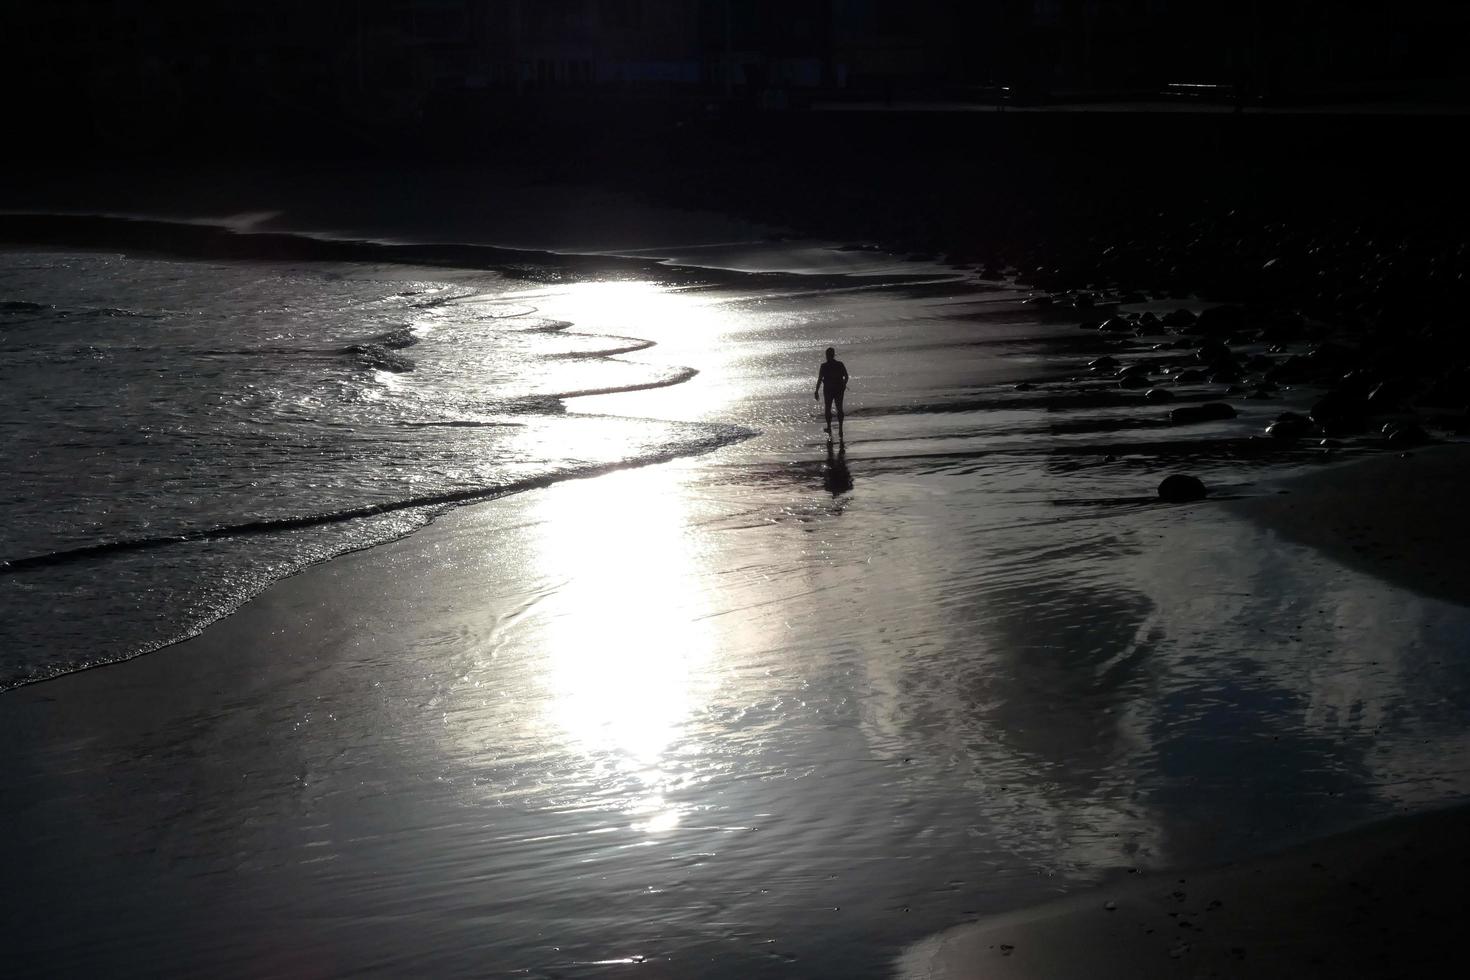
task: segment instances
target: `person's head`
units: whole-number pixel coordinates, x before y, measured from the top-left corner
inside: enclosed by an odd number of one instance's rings
[[[825,357],[827,361],[831,361],[835,359],[835,349],[831,347],[828,347],[825,352]]]

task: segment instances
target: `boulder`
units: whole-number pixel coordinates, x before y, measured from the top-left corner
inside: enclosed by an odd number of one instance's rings
[[[1240,307],[1229,305],[1222,305],[1207,309],[1201,313],[1194,325],[1193,332],[1209,335],[1227,334],[1241,329],[1244,321],[1244,314]]]
[[[1236,417],[1236,410],[1231,406],[1222,402],[1209,402],[1198,405],[1185,406],[1173,409],[1170,413],[1170,421],[1179,424],[1185,424],[1230,419]]]
[[[1266,379],[1281,383],[1297,383],[1309,380],[1319,374],[1318,367],[1308,355],[1295,354],[1289,356],[1266,371]]]
[[[1158,497],[1164,501],[1177,503],[1197,501],[1205,498],[1209,492],[1200,480],[1192,476],[1181,474],[1174,474],[1165,478],[1158,486]]]
[[[1206,341],[1197,348],[1195,356],[1197,361],[1206,364],[1214,364],[1222,362],[1228,362],[1232,360],[1232,355],[1229,347],[1217,341]]]
[[[1395,448],[1417,445],[1427,442],[1429,438],[1422,428],[1412,422],[1390,422],[1385,425],[1382,431],[1388,445]]]
[[[1329,392],[1316,402],[1309,411],[1309,418],[1330,435],[1341,435],[1362,431],[1365,426],[1366,411],[1364,402],[1347,390],[1340,388]]]
[[[1381,414],[1399,411],[1402,407],[1404,401],[1408,394],[1408,386],[1401,381],[1389,380],[1376,385],[1369,393],[1366,400],[1366,407],[1371,414]]]
[[[1144,399],[1151,403],[1161,403],[1171,401],[1175,399],[1175,395],[1169,390],[1160,388],[1151,388],[1145,392]]]
[[[1306,417],[1294,412],[1284,412],[1266,427],[1265,433],[1273,439],[1282,440],[1294,440],[1310,434],[1312,427],[1311,421]]]
[[[1182,328],[1192,326],[1197,318],[1189,309],[1179,308],[1165,315],[1162,319],[1163,326],[1174,328]]]
[[[393,373],[407,373],[415,370],[415,362],[381,344],[371,343],[370,344],[354,345],[344,349],[343,353],[354,356],[361,367],[371,370],[378,370]]]

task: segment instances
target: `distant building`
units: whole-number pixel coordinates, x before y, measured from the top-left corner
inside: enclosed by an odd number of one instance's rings
[[[603,85],[639,86],[698,85],[705,75],[700,61],[698,5],[694,0],[481,0],[482,28],[479,40],[492,84],[524,89],[550,90]]]
[[[643,98],[733,97],[776,108],[819,96],[946,98],[1006,90],[1015,98],[1105,97],[1167,92],[1237,98],[1297,99],[1367,97],[1410,90],[1453,94],[1469,73],[1461,50],[1470,31],[1470,3],[1454,0],[315,0],[59,0],[27,3],[0,3],[0,68],[22,94],[11,121],[100,134],[133,130],[146,118],[165,128],[173,119],[297,118],[302,125],[369,125],[416,117],[445,94],[484,93],[490,98],[628,95]]]
[[[994,4],[978,4],[1000,14],[991,21],[1001,40],[992,46],[991,70],[1019,89],[1039,93],[1107,94],[1203,91],[1228,92],[1237,97],[1299,99],[1404,87],[1408,84],[1466,76],[1462,48],[1470,32],[1470,4],[1441,0],[1002,0]]]

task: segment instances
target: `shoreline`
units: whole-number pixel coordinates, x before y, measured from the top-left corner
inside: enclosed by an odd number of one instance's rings
[[[720,932],[766,908],[753,900],[800,854],[803,874],[767,929],[784,954],[844,977],[872,971],[854,958],[952,924],[969,905],[1027,907],[1069,882],[1079,887],[1131,858],[1143,864],[1191,849],[1164,800],[1153,814],[1129,792],[1076,802],[1056,787],[1059,766],[1076,766],[1080,785],[1107,781],[1119,752],[1140,735],[1128,718],[1153,699],[1144,651],[1194,600],[1164,573],[1149,593],[1138,578],[1195,516],[1200,541],[1248,552],[1263,539],[1224,506],[1217,521],[1206,504],[1128,516],[1122,548],[1102,515],[1052,542],[1101,578],[1066,584],[1004,560],[993,583],[972,570],[994,559],[991,528],[1007,496],[974,468],[899,462],[905,439],[956,438],[932,422],[904,431],[901,416],[861,416],[848,456],[835,457],[798,412],[754,444],[457,509],[433,528],[318,565],[277,583],[196,638],[121,665],[10,692],[15,710],[0,732],[19,778],[11,859],[38,889],[83,867],[111,870],[84,885],[85,901],[107,906],[116,882],[146,881],[164,894],[163,926],[188,931],[179,953],[139,943],[183,971],[243,963],[241,944],[265,943],[287,918],[316,924],[293,938],[305,949],[386,970],[424,952],[417,928],[425,897],[440,913],[434,953],[446,972],[467,971],[472,958],[567,968],[563,953],[532,942],[531,930],[582,936],[572,968],[645,957],[687,909],[711,907],[717,943],[696,927],[648,972],[678,977],[691,950],[736,950],[719,967],[735,977],[778,967]],[[924,833],[977,829],[996,844],[965,855],[979,879],[959,897],[935,897],[938,876],[902,891]],[[535,921],[511,895],[484,908],[484,882],[506,880],[564,896],[546,909],[620,926],[611,933]],[[750,774],[729,761],[700,771],[701,753],[749,738],[764,746]],[[1082,698],[1086,709],[1058,735],[1031,721],[1057,698]],[[1377,799],[1306,809],[1305,827],[1384,807]],[[627,890],[628,908],[602,909],[610,894],[581,876],[588,860]],[[989,674],[1017,669],[1018,709],[991,700]],[[23,955],[73,957],[79,973],[94,962],[47,934]],[[943,669],[980,672],[959,682],[913,654],[933,645],[956,647]],[[219,874],[240,897],[209,891],[198,919],[191,881]],[[1082,629],[1107,638],[1097,650],[1076,648],[1076,662],[1050,662]],[[680,737],[670,732],[753,713],[764,722]],[[945,795],[915,818],[907,801],[916,784]],[[643,405],[687,402],[679,387],[628,397]],[[985,818],[967,826],[976,803],[950,790],[979,780]],[[731,382],[718,362],[696,384],[705,397]],[[882,860],[883,899],[874,899],[860,869]],[[974,638],[999,622],[988,662],[973,657]],[[1045,498],[1060,477],[1031,459]],[[668,345],[650,356],[691,364],[687,351]],[[550,839],[576,841],[570,855],[538,850]],[[1189,665],[1191,638],[1179,631],[1182,660],[1162,673]],[[1259,830],[1266,842],[1292,824],[1284,817]],[[789,724],[809,740],[786,756]],[[926,855],[940,866],[953,861],[942,842]],[[1184,600],[1177,610],[1150,613],[1160,598]],[[943,503],[955,489],[975,497],[967,506]],[[544,739],[568,753],[545,764]],[[206,923],[240,922],[227,939]],[[618,911],[642,923],[630,940]],[[708,647],[706,662],[682,653]]]

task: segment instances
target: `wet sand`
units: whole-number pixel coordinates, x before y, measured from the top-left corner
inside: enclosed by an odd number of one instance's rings
[[[1466,896],[1465,869],[1470,860],[1470,806],[1383,821],[1258,859],[1198,870],[1179,868],[1135,877],[1137,868],[1103,887],[1048,904],[956,928],[915,945],[895,964],[899,977],[938,980],[966,978],[1211,976],[1290,977],[1317,976],[1389,977],[1443,975],[1461,969],[1466,958],[1453,921]],[[1470,563],[1466,563],[1467,525],[1460,515],[1464,476],[1470,469],[1470,446],[1449,445],[1332,463],[1288,479],[1263,481],[1252,496],[1223,503],[1221,507],[1285,540],[1302,543],[1383,583],[1470,606]]]
[[[1464,486],[1470,470],[1470,446],[1459,444],[1382,455],[1344,465],[1326,465],[1319,471],[1278,483],[1275,494],[1231,504],[1230,508],[1288,540],[1307,545],[1331,555],[1336,560],[1416,592],[1470,605],[1470,523],[1465,517]]]
[[[1259,861],[1196,872],[1178,871],[1128,879],[1060,902],[958,929],[915,946],[898,964],[899,977],[950,980],[963,978],[1292,977],[1351,977],[1374,978],[1449,976],[1464,969],[1465,955],[1457,921],[1466,897],[1465,876],[1470,856],[1470,807],[1394,821],[1338,836]]]
[[[8,693],[0,719],[5,776],[0,851],[13,907],[0,929],[17,974],[269,975],[884,976],[903,949],[965,921],[1040,904],[1138,869],[1192,867],[1255,855],[1370,821],[1465,798],[1469,751],[1465,608],[1390,586],[1209,502],[1176,508],[1138,502],[1159,478],[1148,459],[1105,465],[1054,405],[1026,402],[1012,385],[1054,371],[1079,332],[1065,324],[1052,337],[1004,300],[911,289],[893,298],[859,287],[848,297],[760,296],[764,333],[693,334],[684,316],[640,325],[652,363],[699,364],[702,374],[677,388],[573,400],[574,411],[743,421],[764,434],[711,455],[563,484],[455,512],[407,539],[317,566],[274,587],[197,638],[148,657]],[[807,393],[823,337],[884,367],[847,359],[855,378],[846,446],[827,446]]]

